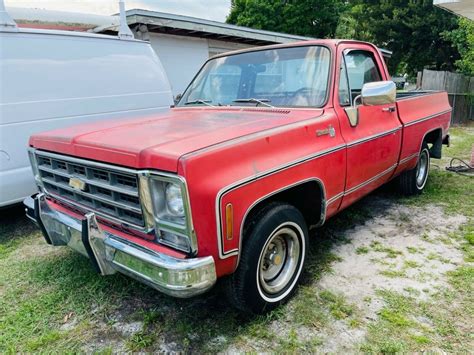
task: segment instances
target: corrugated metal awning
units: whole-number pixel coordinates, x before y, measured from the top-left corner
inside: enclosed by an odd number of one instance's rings
[[[287,43],[308,40],[312,38],[269,31],[260,30],[246,27],[238,26],[220,22],[197,18],[186,16],[139,9],[127,10],[127,21],[130,27],[145,24],[150,32],[154,32],[214,39],[256,45]]]
[[[474,20],[474,0],[434,0],[433,3],[434,5],[456,14],[457,15],[465,17],[469,19]]]

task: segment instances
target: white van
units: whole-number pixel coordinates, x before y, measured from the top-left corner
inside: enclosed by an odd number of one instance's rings
[[[170,85],[160,61],[149,43],[133,39],[132,35],[117,37],[77,32],[25,29],[18,29],[14,23],[7,24],[0,22],[0,207],[16,203],[35,192],[36,188],[30,168],[27,151],[28,137],[35,133],[80,123],[106,119],[119,119],[158,112],[168,109],[173,103]]]

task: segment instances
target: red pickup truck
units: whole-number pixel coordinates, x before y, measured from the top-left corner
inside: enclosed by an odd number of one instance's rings
[[[241,310],[257,313],[268,311],[288,299],[295,290],[304,265],[309,243],[308,228],[322,225],[329,218],[388,181],[398,179],[402,192],[410,195],[422,192],[428,178],[430,158],[440,158],[442,144],[449,144],[450,107],[446,93],[417,91],[397,94],[379,50],[373,44],[344,40],[316,40],[291,44],[262,47],[219,55],[208,60],[185,91],[176,107],[162,114],[112,122],[106,121],[52,131],[31,136],[29,152],[33,170],[40,192],[25,201],[28,216],[40,226],[47,243],[56,246],[67,245],[89,257],[94,268],[103,275],[121,272],[172,296],[189,297],[210,289],[218,278],[225,278],[230,302]]]

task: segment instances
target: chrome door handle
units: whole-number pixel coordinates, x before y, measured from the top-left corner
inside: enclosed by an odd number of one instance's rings
[[[332,138],[335,137],[336,133],[336,132],[333,126],[331,125],[329,125],[326,129],[318,130],[316,132],[316,136],[318,137],[326,135],[328,135]]]
[[[388,107],[382,108],[382,111],[385,112],[395,112],[396,109],[395,106],[392,106]]]

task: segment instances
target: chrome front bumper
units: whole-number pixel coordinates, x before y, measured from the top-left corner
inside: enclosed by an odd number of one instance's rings
[[[120,272],[138,280],[166,294],[176,297],[185,298],[190,297],[203,293],[213,286],[216,280],[214,260],[212,256],[199,258],[179,259],[152,250],[136,244],[118,236],[102,230],[98,224],[94,213],[87,213],[82,220],[50,208],[43,193],[24,199],[27,216],[39,226],[47,243],[56,246],[68,246],[89,258],[94,268],[102,275],[108,275]]]

